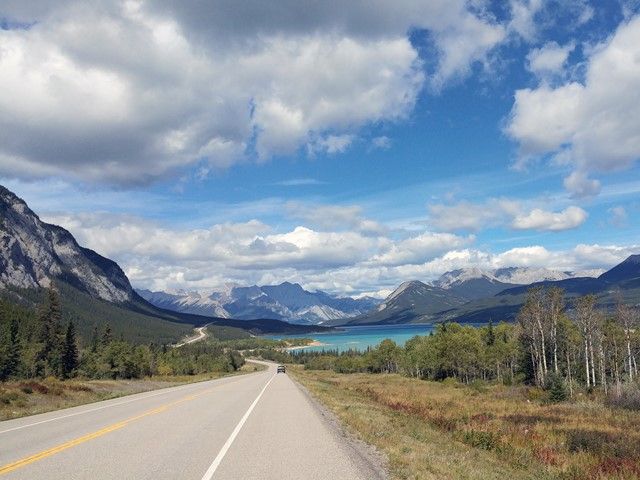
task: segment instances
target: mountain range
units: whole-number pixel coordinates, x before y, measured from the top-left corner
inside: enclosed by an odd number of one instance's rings
[[[171,311],[152,305],[135,292],[123,270],[113,261],[79,245],[70,232],[61,227],[43,222],[24,201],[4,187],[0,186],[0,297],[5,301],[17,302],[33,307],[42,301],[45,289],[53,285],[59,294],[64,317],[74,320],[81,336],[87,339],[94,327],[103,328],[107,322],[115,333],[135,342],[173,342],[196,326],[211,324],[211,329],[227,336],[247,336],[251,333],[306,333],[323,328],[288,324],[268,316],[245,321]]]
[[[278,285],[254,286],[245,287],[230,285],[222,291],[196,292],[179,291],[175,292],[154,292],[147,290],[137,290],[138,294],[151,303],[159,307],[180,312],[246,320],[258,318],[273,318],[299,324],[311,324],[320,325],[328,321],[353,317],[367,313],[380,302],[370,296],[357,299],[332,295],[321,291],[311,292],[296,283],[285,282]]]
[[[419,281],[404,282],[380,304],[377,309],[360,316],[340,322],[329,322],[332,324],[355,325],[406,323],[430,323],[443,321],[478,322],[513,320],[524,301],[529,288],[537,286],[549,287],[554,286],[564,289],[570,308],[572,298],[591,293],[596,294],[600,308],[610,308],[620,295],[624,301],[633,304],[640,302],[640,255],[632,255],[620,264],[605,272],[594,270],[575,272],[558,272],[544,269],[510,268],[493,270],[465,269],[448,272],[429,285]],[[506,279],[514,283],[505,283]],[[520,285],[514,284],[527,281]]]
[[[471,301],[492,297],[505,290],[537,282],[564,280],[578,277],[599,275],[603,271],[597,270],[575,272],[523,267],[511,267],[492,270],[473,268],[453,270],[445,273],[436,280],[428,283],[416,280],[403,283],[383,301],[370,297],[356,299],[333,295],[321,291],[311,292],[304,289],[301,285],[287,282],[277,285],[243,287],[235,285],[227,285],[220,291],[191,292],[185,291],[168,292],[136,291],[146,300],[159,307],[180,312],[239,319],[273,318],[301,324],[324,324],[399,323],[431,321],[437,313],[454,311]]]

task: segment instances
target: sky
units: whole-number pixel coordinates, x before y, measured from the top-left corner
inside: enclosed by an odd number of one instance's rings
[[[270,284],[289,281],[338,294],[384,296],[403,280],[429,281],[454,268],[525,266],[565,270],[608,269],[640,248],[640,0],[613,0],[395,0],[310,1],[214,0],[197,2],[94,0],[0,1],[0,183],[20,195],[43,220],[69,228],[79,243],[119,262],[135,287],[157,290],[201,290],[222,288],[226,284]]]

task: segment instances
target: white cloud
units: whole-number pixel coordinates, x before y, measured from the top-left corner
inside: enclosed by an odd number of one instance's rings
[[[327,183],[313,178],[294,178],[292,179],[284,180],[274,183],[274,185],[283,186],[303,186],[318,185],[322,185]]]
[[[431,280],[448,270],[471,267],[492,268],[511,266],[529,266],[568,270],[610,267],[639,250],[640,246],[590,245],[582,244],[567,250],[551,250],[539,245],[524,246],[495,253],[471,247],[476,237],[424,231],[398,238],[386,232],[374,235],[350,231],[323,230],[300,226],[281,232],[259,221],[217,224],[210,227],[197,229],[171,228],[136,217],[108,214],[77,214],[43,217],[47,220],[68,227],[80,243],[114,259],[120,264],[136,286],[155,289],[199,289],[220,288],[227,282],[269,284],[286,280],[299,282],[309,288],[356,295],[365,292],[381,292],[409,279]]]
[[[325,230],[347,229],[370,235],[380,235],[386,233],[387,229],[382,225],[375,221],[368,219],[363,216],[362,207],[355,205],[311,205],[299,202],[291,201],[286,204],[286,208],[287,214],[293,218],[304,220],[308,225]]]
[[[575,198],[582,198],[591,197],[599,194],[601,189],[601,184],[599,180],[588,178],[587,173],[581,170],[576,170],[567,176],[563,181],[564,186],[571,194]]]
[[[537,30],[535,18],[538,13],[544,8],[544,0],[511,0],[509,4],[512,18],[509,24],[509,30],[516,33],[528,41],[533,41],[537,36]]]
[[[449,205],[443,204],[433,204],[428,206],[429,214],[429,223],[438,229],[446,231],[462,230],[477,231],[490,227],[501,225],[505,223],[520,212],[520,205],[518,201],[502,198],[500,199],[490,199],[482,203],[473,203],[466,201],[462,201],[458,203]]]
[[[373,147],[379,149],[387,149],[391,147],[391,140],[389,137],[385,136],[377,136],[379,137],[374,137],[371,142]]]
[[[466,230],[475,232],[488,228],[502,226],[508,226],[516,230],[530,229],[552,231],[559,231],[575,228],[581,225],[587,218],[587,212],[577,206],[570,206],[559,212],[554,212],[537,207],[533,208],[527,207],[524,202],[505,198],[492,198],[480,203],[472,203],[465,200],[455,204],[435,204],[429,205],[429,224],[440,230],[449,231]]]
[[[591,172],[605,172],[628,169],[640,158],[640,97],[633,93],[640,90],[640,15],[622,23],[611,38],[594,48],[587,62],[585,79],[583,83],[573,81],[554,88],[544,83],[535,89],[523,89],[516,92],[514,105],[506,132],[520,144],[521,165],[530,158],[554,154],[573,167],[573,173],[565,179],[565,187],[576,197],[596,194],[599,189],[599,182],[588,178]]]
[[[575,49],[575,43],[571,42],[564,46],[560,46],[555,42],[548,42],[541,47],[531,50],[527,56],[527,68],[541,79],[547,81],[560,74],[561,74],[570,54]]]
[[[407,34],[414,28],[428,30],[435,46],[435,70],[428,81],[441,88],[451,79],[467,75],[473,62],[480,61],[504,38],[504,30],[486,15],[472,12],[464,0],[413,0],[339,3],[286,1],[268,5],[263,2],[165,2],[105,0],[99,3],[72,1],[4,2],[2,14],[31,26],[0,31],[0,174],[28,178],[58,175],[119,184],[143,183],[172,174],[176,170],[203,162],[214,168],[226,168],[251,156],[254,148],[260,160],[291,153],[317,140],[328,153],[345,151],[355,130],[372,122],[395,121],[409,116],[425,80],[422,63]]]
[[[347,150],[354,140],[355,136],[350,134],[345,134],[341,135],[328,135],[325,137],[319,139],[309,145],[309,149],[311,153],[322,151],[331,154],[342,153]]]
[[[516,229],[531,229],[547,231],[560,231],[575,228],[583,224],[588,215],[586,211],[576,206],[571,206],[559,212],[552,212],[546,211],[536,208],[526,214],[516,216],[512,223],[512,227]]]
[[[616,206],[606,210],[610,215],[609,223],[614,226],[620,228],[627,226],[628,215],[626,209],[622,206]]]
[[[476,238],[472,235],[467,237],[463,237],[447,233],[440,233],[426,232],[424,233],[392,244],[388,250],[371,258],[370,262],[377,265],[390,265],[388,266],[411,264],[421,264],[428,260],[444,253],[450,250],[460,248],[474,242]]]

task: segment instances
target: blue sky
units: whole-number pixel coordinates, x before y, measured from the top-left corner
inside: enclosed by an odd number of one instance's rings
[[[640,249],[640,165],[640,3],[632,1],[513,0],[509,2],[402,0],[392,7],[386,3],[245,2],[242,6],[224,1],[202,2],[197,6],[163,3],[103,1],[84,5],[72,0],[31,5],[10,1],[0,8],[0,43],[6,51],[0,63],[0,173],[3,184],[23,197],[44,219],[68,227],[80,242],[120,262],[135,286],[157,289],[216,289],[227,283],[269,283],[287,280],[334,292],[383,295],[403,280],[429,280],[452,268],[526,266],[570,270],[607,268]]]

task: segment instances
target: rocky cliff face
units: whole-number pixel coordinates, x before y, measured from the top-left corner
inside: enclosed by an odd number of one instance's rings
[[[48,287],[52,280],[60,280],[68,283],[93,296],[112,302],[125,302],[132,299],[133,290],[125,274],[116,263],[88,249],[79,246],[72,235],[66,230],[58,226],[42,222],[23,200],[7,189],[0,185],[0,287],[10,286],[24,288]]]

